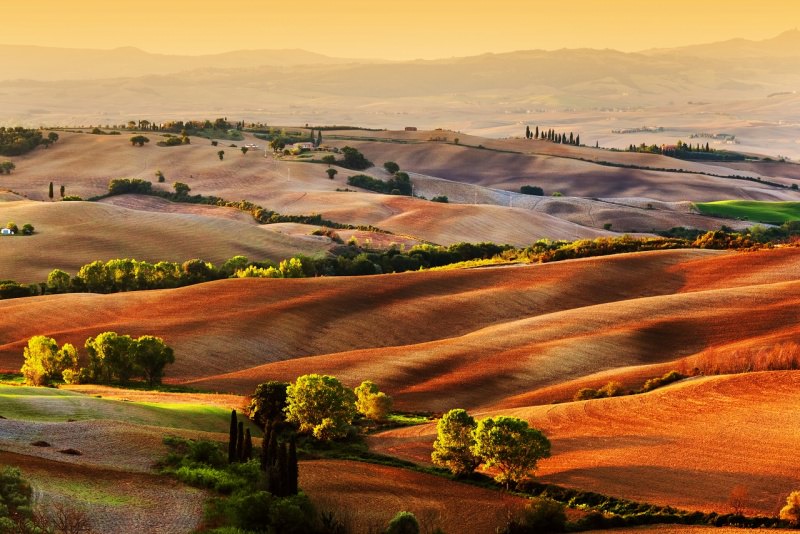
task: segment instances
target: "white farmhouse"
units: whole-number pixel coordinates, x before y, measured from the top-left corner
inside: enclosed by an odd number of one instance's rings
[[[14,233],[11,229],[7,228],[2,228],[0,231],[0,235],[14,235]]]

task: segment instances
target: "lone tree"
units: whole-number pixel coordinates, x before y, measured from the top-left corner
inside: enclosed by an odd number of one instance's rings
[[[338,174],[338,172],[336,169],[332,168],[329,168],[325,170],[327,174],[329,179],[333,180],[336,174]]]
[[[301,433],[309,433],[319,440],[328,440],[343,437],[347,434],[356,412],[355,405],[355,395],[353,391],[343,386],[336,378],[326,375],[311,374],[298,377],[295,383],[290,385],[287,389],[286,420],[297,424]]]
[[[177,196],[183,196],[187,195],[190,191],[190,186],[184,183],[180,182],[174,182],[173,187]]]
[[[65,195],[65,187],[66,186],[62,185],[60,187],[60,197],[63,199]]]
[[[385,531],[386,534],[419,534],[420,528],[418,521],[413,513],[405,511],[401,511],[396,514],[389,522]]]
[[[234,463],[237,459],[236,455],[238,438],[238,426],[236,409],[231,411],[229,434],[228,455],[228,463]]]
[[[356,397],[356,410],[365,417],[372,420],[379,421],[385,420],[391,409],[392,405],[392,401],[391,397],[382,392],[380,392],[377,385],[370,381],[365,381],[354,390]]]
[[[487,467],[496,467],[499,471],[494,480],[504,484],[509,488],[511,484],[516,485],[535,470],[538,460],[550,456],[550,442],[540,430],[530,427],[526,421],[512,417],[501,416],[494,418],[487,418],[479,421],[474,433],[475,443],[471,449],[474,455],[481,457]]]
[[[14,163],[9,161],[5,161],[1,163],[0,164],[0,174],[7,174],[5,175],[11,174],[11,173],[16,167]]]
[[[51,201],[54,197],[54,186],[53,182],[50,182],[49,184],[49,188],[48,195]]]
[[[453,409],[443,415],[437,424],[437,437],[434,443],[431,458],[434,465],[446,468],[457,476],[463,476],[473,472],[482,461],[472,452],[472,448],[475,444],[473,433],[477,426],[475,419],[462,409]]]
[[[248,152],[249,148],[245,146],[244,146],[240,148],[240,149],[243,155],[247,155],[245,154]]]
[[[219,150],[217,153],[218,156],[220,160],[223,160],[225,152],[223,151],[225,150]]]
[[[321,161],[327,164],[328,164],[329,167],[336,162],[336,159],[334,155],[329,154],[322,157]]]
[[[25,380],[26,384],[37,386],[45,385],[49,379],[55,376],[56,358],[58,351],[58,345],[54,339],[42,335],[29,338],[27,346],[23,350],[24,361],[21,371]]]
[[[133,146],[137,146],[142,147],[145,143],[149,143],[150,139],[146,137],[141,135],[137,135],[132,137],[131,137],[130,141]]]

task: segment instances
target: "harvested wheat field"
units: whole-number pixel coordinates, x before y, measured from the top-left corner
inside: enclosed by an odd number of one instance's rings
[[[244,255],[254,261],[268,259],[278,261],[300,253],[310,255],[325,254],[332,242],[323,236],[313,239],[295,237],[269,231],[249,221],[206,214],[213,209],[216,213],[223,208],[195,209],[193,213],[162,210],[129,209],[109,204],[78,202],[43,203],[24,201],[3,203],[0,215],[4,219],[32,224],[37,231],[31,236],[5,237],[2,242],[3,253],[0,257],[0,278],[32,283],[46,281],[50,271],[57,268],[74,275],[81,266],[99,260],[130,258],[149,262],[170,261],[181,263],[192,258],[200,258],[218,265],[235,255]]]
[[[436,476],[393,467],[338,460],[303,461],[300,466],[300,485],[321,510],[332,510],[350,526],[352,532],[373,532],[384,527],[398,511],[410,511],[417,516],[424,533],[438,527],[449,533],[493,533],[497,527],[504,525],[509,512],[519,511],[525,505],[526,499],[506,495],[502,493],[452,481]]]
[[[98,468],[83,464],[79,465],[0,451],[0,464],[20,467],[23,475],[33,486],[36,504],[45,508],[62,504],[85,513],[93,530],[99,532],[155,532],[167,534],[181,534],[200,526],[203,516],[203,505],[206,498],[206,492],[178,483],[166,477],[149,474],[123,472],[111,469]]]
[[[503,411],[498,413],[522,417],[546,434],[553,444],[552,457],[540,462],[537,478],[543,481],[624,498],[693,510],[727,512],[730,492],[737,485],[747,486],[749,496],[746,508],[749,514],[775,515],[784,503],[786,496],[800,484],[793,460],[800,416],[795,408],[800,400],[800,371],[785,371],[693,378],[646,394]],[[429,461],[430,445],[435,437],[435,425],[386,432],[371,438],[371,445],[379,451],[418,461]]]

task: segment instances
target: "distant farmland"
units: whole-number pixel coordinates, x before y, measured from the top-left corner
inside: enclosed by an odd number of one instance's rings
[[[700,203],[694,203],[698,210],[705,215],[735,219],[744,219],[756,222],[778,224],[794,220],[800,220],[800,202],[773,202],[759,201],[728,200],[723,201]]]

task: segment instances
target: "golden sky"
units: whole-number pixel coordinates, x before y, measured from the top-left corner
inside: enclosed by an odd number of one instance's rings
[[[435,58],[527,49],[610,48],[627,51],[710,42],[738,37],[760,40],[800,26],[800,2],[796,0],[509,0],[233,0],[38,0],[29,2],[0,0],[0,43],[83,48],[113,48],[127,45],[158,53],[202,54],[244,49],[300,48],[338,57],[378,57],[390,59]]]

